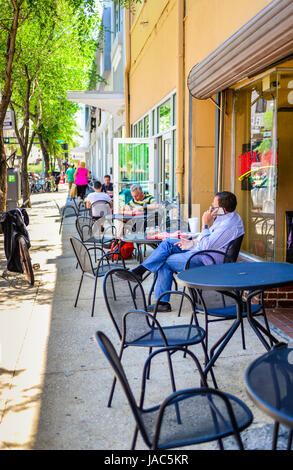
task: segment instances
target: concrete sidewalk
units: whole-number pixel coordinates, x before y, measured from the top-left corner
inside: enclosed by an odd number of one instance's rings
[[[106,310],[101,288],[103,279],[99,279],[94,319],[90,317],[93,284],[91,280],[84,281],[78,308],[73,307],[81,272],[75,268],[76,263],[69,240],[70,235],[77,235],[73,218],[65,218],[63,232],[59,235],[59,216],[54,199],[63,205],[67,197],[66,188],[62,188],[61,192],[33,195],[29,229],[32,243],[31,255],[33,263],[40,263],[40,268],[36,273],[35,287],[29,287],[22,276],[10,274],[0,278],[1,300],[0,330],[1,340],[1,416],[0,433],[1,449],[97,449],[102,450],[129,449],[135,423],[121,389],[117,386],[111,410],[106,407],[107,400],[112,380],[112,372],[94,339],[95,331],[100,330],[106,333],[118,349],[119,340]],[[254,415],[254,421],[251,427],[242,434],[246,449],[267,449],[271,447],[272,421],[254,407],[245,390],[244,374],[247,367],[254,359],[265,352],[263,347],[250,328],[245,326],[247,350],[242,350],[240,332],[235,335],[217,362],[215,372],[220,388],[239,397],[250,407]],[[163,364],[155,364],[148,388],[147,403],[157,403],[171,391],[168,374]],[[138,396],[142,366],[147,356],[147,351],[139,350],[135,355],[130,347],[122,358],[134,393]],[[175,359],[177,389],[199,385],[189,362],[178,355]],[[179,319],[175,312],[160,315],[160,321],[173,324],[189,322],[189,314],[185,311]],[[210,326],[210,342],[215,341],[228,326],[227,321]],[[0,239],[0,272],[5,271],[5,263],[2,239]],[[194,447],[196,449],[217,449],[217,443],[211,443]],[[226,439],[225,448],[235,448],[233,439]],[[196,345],[193,349],[203,360],[201,348]],[[139,438],[137,449],[146,449],[144,443]],[[280,448],[285,448],[286,440],[280,438]],[[284,428],[284,438],[288,434]],[[203,326],[203,317],[199,321]]]

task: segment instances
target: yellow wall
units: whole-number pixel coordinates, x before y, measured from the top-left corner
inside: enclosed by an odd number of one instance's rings
[[[177,64],[177,17],[176,0],[168,1],[149,0],[145,5],[131,30],[131,59],[130,84],[130,122],[133,123],[149,110],[153,106],[176,88]],[[143,25],[140,21],[148,21],[148,24]]]
[[[272,0],[186,0],[186,54],[185,58],[186,64],[186,70],[188,71],[198,62],[202,60],[227,39],[249,20],[268,4]]]
[[[140,5],[132,21],[131,34],[131,64],[129,80],[130,86],[130,123],[135,122],[178,86],[178,2],[183,0],[147,0],[144,4]],[[192,67],[204,58],[268,4],[271,0],[186,0],[186,15],[184,21],[184,104],[182,112],[177,118],[183,120],[184,128],[184,178],[183,191],[184,201],[188,202],[188,123],[189,93],[187,87],[187,77]],[[209,205],[214,193],[214,149],[215,107],[210,100],[201,101],[193,99],[192,146],[192,203],[201,205],[201,212]],[[223,171],[229,171],[229,176],[225,175],[224,181],[226,187],[230,181],[230,168],[224,166]],[[231,189],[227,187],[222,189]]]

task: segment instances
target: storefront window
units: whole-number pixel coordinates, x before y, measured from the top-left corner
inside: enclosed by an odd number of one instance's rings
[[[149,116],[146,116],[144,119],[144,133],[145,135],[144,134],[145,137],[149,137]]]
[[[246,234],[244,239],[243,250],[261,259],[270,261],[274,260],[275,236],[275,223],[277,176],[277,167],[276,110],[277,96],[278,90],[276,73],[274,73],[235,92],[234,107],[235,129],[235,191],[238,201],[238,210],[243,219]]]
[[[235,185],[234,190],[238,200],[238,210],[243,219],[246,233],[242,249],[246,252],[262,260],[273,261],[286,261],[289,240],[293,237],[293,227],[288,227],[288,213],[293,211],[292,193],[293,171],[293,69],[280,69],[236,91],[234,96],[235,162]]]
[[[169,129],[171,126],[171,99],[169,99],[158,108],[158,133],[164,132],[164,131]]]

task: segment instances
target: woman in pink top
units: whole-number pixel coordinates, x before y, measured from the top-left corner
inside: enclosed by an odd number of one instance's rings
[[[74,179],[77,189],[77,196],[79,200],[85,198],[85,195],[88,184],[88,181],[89,173],[85,166],[85,162],[80,162],[79,166],[74,174]]]

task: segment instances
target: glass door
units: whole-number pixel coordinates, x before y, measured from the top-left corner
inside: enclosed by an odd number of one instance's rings
[[[158,192],[159,202],[165,201],[171,199],[172,191],[171,184],[172,186],[172,140],[171,133],[168,133],[159,138],[159,166],[158,173],[159,177],[158,186]]]
[[[151,138],[113,138],[114,150],[113,172],[114,194],[114,212],[118,213],[124,205],[128,203],[131,197],[130,190],[131,185],[135,183],[140,184],[144,192],[149,194],[154,195],[154,183],[155,179],[154,172],[154,155],[155,141]]]

